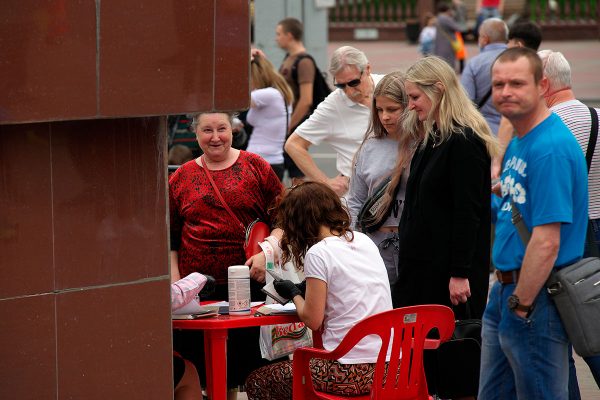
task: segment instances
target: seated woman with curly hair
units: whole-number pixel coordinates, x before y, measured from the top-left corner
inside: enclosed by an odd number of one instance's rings
[[[275,281],[275,288],[280,295],[293,300],[300,319],[313,331],[322,330],[323,347],[327,350],[335,349],[352,326],[366,317],[392,309],[390,289],[386,268],[376,245],[366,235],[350,230],[350,217],[336,193],[326,185],[318,182],[306,182],[287,190],[277,208],[277,226],[283,230],[281,242],[282,262],[293,261],[298,269],[302,269],[307,280],[297,285],[289,281]],[[311,360],[311,370],[317,391],[348,395],[359,395],[369,393],[381,340],[370,337],[363,340],[340,360]],[[292,361],[284,361],[257,369],[251,373],[246,381],[248,399],[292,399]]]

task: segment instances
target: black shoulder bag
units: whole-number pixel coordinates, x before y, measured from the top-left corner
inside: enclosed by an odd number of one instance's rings
[[[371,233],[377,231],[383,224],[392,211],[393,205],[393,200],[389,205],[388,209],[379,220],[377,216],[381,207],[382,207],[383,197],[387,190],[391,182],[391,177],[387,177],[375,188],[371,196],[368,197],[357,215],[357,227],[364,233]],[[401,185],[401,180],[394,190],[392,196],[395,200]]]

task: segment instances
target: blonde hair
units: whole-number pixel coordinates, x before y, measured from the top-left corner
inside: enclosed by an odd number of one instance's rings
[[[458,80],[454,70],[442,59],[434,56],[430,56],[419,60],[408,69],[406,76],[406,81],[417,84],[431,102],[431,109],[426,120],[421,123],[425,134],[423,142],[424,147],[428,140],[433,140],[437,143],[445,142],[452,134],[464,134],[463,127],[470,127],[473,132],[486,146],[488,154],[492,157],[498,153],[498,144],[487,123],[468,96]],[[437,121],[437,131],[434,130],[434,125]],[[405,124],[410,124],[409,120],[405,120]],[[410,125],[405,128],[412,129]]]
[[[292,90],[283,77],[275,69],[271,62],[267,59],[256,54],[251,62],[251,74],[252,84],[254,89],[260,89],[272,87],[278,90],[284,98],[287,104],[291,105],[294,101],[294,96]]]

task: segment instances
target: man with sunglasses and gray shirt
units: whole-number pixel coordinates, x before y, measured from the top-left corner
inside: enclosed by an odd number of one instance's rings
[[[286,141],[285,150],[308,179],[328,184],[338,195],[343,196],[348,190],[349,179],[352,169],[352,160],[363,139],[369,123],[373,91],[376,84],[384,76],[371,73],[371,67],[365,54],[358,49],[348,46],[339,47],[333,54],[330,63],[329,73],[334,77],[334,85],[336,89],[318,106],[309,119],[302,123]],[[308,151],[311,145],[318,145],[322,143],[329,143],[336,152],[336,168],[340,175],[330,178],[318,167]]]

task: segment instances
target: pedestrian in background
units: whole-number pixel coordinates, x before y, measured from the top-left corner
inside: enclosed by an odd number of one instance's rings
[[[281,181],[285,172],[284,163],[283,148],[285,141],[294,98],[292,91],[282,76],[276,71],[271,62],[260,54],[256,53],[251,56],[251,102],[246,121],[253,126],[253,132],[248,143],[247,151],[259,155],[269,163]]]
[[[419,37],[419,50],[423,56],[427,56],[433,53],[434,43],[436,35],[436,17],[430,13],[426,13],[424,20],[424,27],[421,31]]]
[[[433,54],[445,60],[455,71],[456,67],[456,50],[453,46],[453,43],[456,39],[456,32],[460,32],[460,28],[454,19],[452,10],[449,4],[445,2],[440,2],[437,7],[437,12],[436,35],[434,43],[434,49]]]
[[[501,116],[494,106],[491,101],[491,66],[496,57],[507,48],[508,28],[504,21],[496,18],[489,18],[484,21],[480,28],[478,43],[481,50],[480,54],[474,57],[469,60],[461,77],[461,83],[467,92],[470,99],[475,103],[487,122],[493,134],[497,135],[498,127],[500,122]]]

